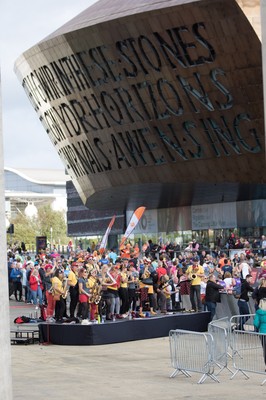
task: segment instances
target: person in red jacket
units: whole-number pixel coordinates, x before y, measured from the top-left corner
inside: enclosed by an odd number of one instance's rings
[[[31,293],[32,293],[33,304],[36,305],[37,305],[37,297],[39,300],[39,304],[42,305],[43,298],[42,293],[43,287],[40,275],[37,268],[34,268],[32,272],[31,273],[29,281]]]

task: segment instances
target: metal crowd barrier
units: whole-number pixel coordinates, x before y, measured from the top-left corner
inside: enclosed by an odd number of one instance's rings
[[[220,373],[225,369],[232,373],[233,373],[228,366],[228,358],[230,355],[228,351],[229,345],[230,331],[230,322],[228,316],[220,319],[211,321],[208,325],[208,332],[212,335],[214,342],[213,362],[221,369],[216,373],[216,377]]]
[[[266,358],[266,335],[257,332],[238,330],[233,330],[231,337],[231,342],[233,353],[233,365],[236,370],[230,379],[234,378],[238,372],[242,372],[244,376],[248,379],[250,377],[246,374],[249,372],[266,375],[266,364],[265,366]],[[262,385],[266,382],[265,378],[261,385]]]
[[[244,331],[244,328],[247,332],[251,331],[254,331],[254,327],[253,323],[255,314],[247,314],[243,315],[235,315],[230,318],[230,324],[229,322],[230,327],[229,336],[229,347],[231,351],[232,355],[230,356],[233,358],[234,353],[236,350],[234,349],[233,342],[233,333],[235,330]],[[241,325],[243,325],[243,329],[242,330]]]
[[[170,347],[171,361],[174,371],[170,376],[170,378],[174,377],[182,372],[185,376],[190,377],[189,372],[195,372],[203,374],[198,382],[198,384],[202,383],[209,377],[218,383],[219,381],[214,374],[214,341],[212,335],[209,333],[201,333],[182,330],[171,330],[169,333]]]

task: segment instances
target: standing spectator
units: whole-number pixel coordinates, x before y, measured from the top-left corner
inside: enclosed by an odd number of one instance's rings
[[[24,294],[24,300],[26,304],[27,301],[28,290],[27,283],[27,271],[26,266],[27,268],[26,264],[24,268],[23,266],[21,270],[22,272],[22,287]]]
[[[263,258],[260,265],[261,266],[261,270],[258,276],[258,279],[265,278],[266,278],[266,257],[263,257]]]
[[[265,367],[266,367],[266,300],[265,298],[260,300],[259,307],[257,311],[256,312],[254,319],[254,326],[260,331],[258,332],[264,334],[260,336],[261,341],[262,343],[264,359]],[[266,373],[266,368],[265,370]]]
[[[99,265],[101,266],[103,265],[107,265],[109,262],[107,258],[106,259],[106,255],[107,254],[103,253],[99,261]]]
[[[205,302],[207,309],[211,314],[211,321],[214,317],[216,312],[216,304],[220,302],[220,292],[218,292],[224,288],[220,285],[216,283],[216,279],[214,275],[212,274],[211,274],[207,283],[206,287]]]
[[[242,279],[246,279],[247,275],[250,275],[251,269],[250,265],[247,262],[246,257],[242,252],[240,257],[241,259],[241,261],[239,265],[240,274]]]
[[[22,266],[20,262],[16,262],[14,267],[11,272],[10,277],[11,278],[13,283],[14,293],[16,301],[22,301],[22,276],[23,276],[21,268],[22,268]]]
[[[233,268],[230,264],[229,260],[228,259],[224,259],[224,264],[221,268],[221,270],[224,277],[225,275],[226,274],[224,273],[229,272],[232,276]]]
[[[37,305],[37,297],[39,300],[39,304],[42,305],[42,302],[43,298],[42,293],[43,287],[41,279],[39,272],[37,268],[34,268],[30,276],[30,281],[29,279],[31,294],[32,294],[33,302],[34,305]]]
[[[266,278],[261,278],[259,287],[258,292],[258,305],[260,301],[260,300],[264,298],[266,298]]]
[[[227,292],[230,293],[230,290],[232,294],[233,287],[236,285],[235,279],[234,279],[229,271],[228,271],[226,272],[225,273],[223,279],[225,283]]]
[[[9,298],[13,295],[14,291],[13,278],[11,277],[11,273],[16,264],[13,260],[13,258],[9,258],[8,265],[8,273],[9,289]]]
[[[235,245],[236,241],[234,233],[231,233],[231,234],[227,242],[226,247],[230,249],[236,248],[235,247]]]
[[[250,285],[252,281],[252,276],[249,274],[247,274],[245,279],[242,280],[241,287],[241,293],[238,302],[239,311],[240,315],[247,315],[250,313],[249,308],[248,301],[249,303],[249,298],[248,293],[254,291],[253,287]],[[245,322],[250,318],[247,316],[243,317],[241,317],[240,322],[240,327],[239,325],[240,330],[244,330],[244,326]]]
[[[118,257],[118,255],[114,250],[113,248],[112,248],[108,255],[108,257],[112,264],[114,265]]]
[[[198,252],[199,248],[199,243],[194,239],[193,238],[192,245],[192,251],[194,252]]]
[[[26,265],[27,271],[26,269],[26,273],[27,283],[26,281],[27,289],[27,304],[31,304],[33,301],[30,286],[30,277],[32,272],[34,268],[34,263],[32,261],[28,261]]]
[[[266,237],[263,235],[262,234],[261,241],[261,250],[262,256],[266,256]]]
[[[204,306],[203,305],[203,309],[205,312],[207,307],[206,304],[206,290],[208,277],[206,276],[204,276],[201,281],[201,292],[200,290],[201,296],[201,301]]]

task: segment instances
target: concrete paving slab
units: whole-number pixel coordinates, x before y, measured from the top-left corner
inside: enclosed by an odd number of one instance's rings
[[[174,378],[168,378],[173,370],[170,363],[169,341],[167,337],[155,339],[100,346],[81,346],[31,345],[12,345],[12,352],[13,392],[15,400],[44,400],[48,398],[52,400],[77,400],[136,399],[140,400],[150,398],[154,400],[195,399],[215,399],[219,400],[238,399],[249,399],[264,400],[266,395],[266,385],[259,386],[266,376],[250,374],[250,379],[246,379],[240,372],[232,381],[230,372],[225,370],[219,376],[220,383],[216,383],[209,378],[202,384],[197,384],[201,374],[192,373],[191,379],[179,374]],[[20,304],[10,300],[10,318],[12,326],[15,317],[21,315],[27,315],[34,307]]]

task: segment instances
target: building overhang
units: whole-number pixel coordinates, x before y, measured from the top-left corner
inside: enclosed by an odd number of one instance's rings
[[[38,116],[60,157],[84,204],[90,208],[107,209],[133,208],[142,204],[149,208],[161,208],[195,204],[224,201],[243,200],[265,196],[265,143],[261,43],[245,15],[235,0],[178,0],[156,1],[138,0],[134,2],[101,0],[67,24],[27,51],[17,60],[15,70]]]

